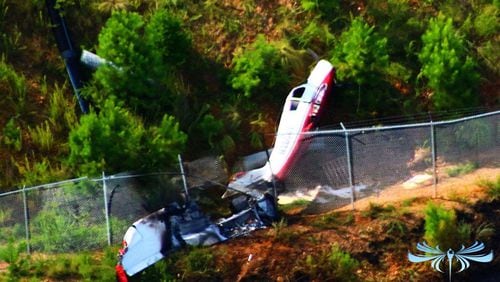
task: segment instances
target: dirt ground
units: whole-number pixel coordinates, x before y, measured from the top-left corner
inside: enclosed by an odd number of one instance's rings
[[[418,187],[407,189],[401,184],[385,189],[378,197],[369,197],[356,201],[354,212],[351,205],[337,209],[326,214],[308,215],[301,213],[302,207],[289,212],[284,216],[286,224],[255,232],[244,238],[240,238],[213,247],[215,252],[223,253],[218,259],[219,270],[227,274],[227,281],[338,281],[330,277],[304,272],[307,259],[328,251],[332,244],[337,244],[361,263],[356,273],[358,281],[442,281],[448,278],[432,269],[428,263],[415,264],[408,261],[407,256],[408,251],[416,251],[415,244],[423,240],[423,211],[429,200],[442,205],[455,208],[459,217],[463,215],[474,228],[481,222],[493,223],[497,231],[492,243],[485,243],[499,253],[498,235],[500,231],[500,207],[497,202],[488,204],[482,202],[486,197],[485,189],[478,185],[479,180],[495,180],[500,174],[500,168],[482,168],[468,174],[456,177],[443,177],[437,185],[427,182]],[[454,281],[499,281],[492,277],[476,280],[481,274],[491,272],[473,264],[476,270],[467,271],[454,277]],[[391,206],[396,210],[382,215],[374,214],[373,205],[381,207]],[[489,267],[499,266],[500,260],[498,256]],[[485,214],[480,214],[478,206],[487,210]],[[329,223],[323,219],[335,218]],[[324,226],[318,226],[322,221]]]
[[[471,173],[464,175],[455,177],[451,177],[444,175],[439,176],[439,182],[435,187],[432,180],[423,183],[413,188],[409,188],[402,184],[395,185],[382,190],[378,196],[373,196],[361,199],[355,202],[355,210],[364,210],[372,203],[381,204],[398,203],[411,198],[434,198],[442,200],[452,200],[458,197],[466,197],[472,204],[485,196],[484,189],[477,185],[478,180],[494,180],[500,173],[500,168],[480,168]],[[337,210],[350,210],[353,206],[346,206]],[[413,208],[420,208],[420,206],[416,206]]]

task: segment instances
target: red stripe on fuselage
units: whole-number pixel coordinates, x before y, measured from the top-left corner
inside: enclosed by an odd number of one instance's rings
[[[301,129],[300,136],[296,140],[294,145],[288,158],[285,163],[278,172],[275,172],[274,175],[278,180],[283,180],[296,159],[296,154],[299,148],[303,142],[303,138],[302,134],[311,130],[314,126],[314,122],[312,119],[312,115],[315,103],[316,95],[311,102],[309,106],[310,107]],[[328,97],[332,91],[334,81],[333,78],[335,74],[335,69],[333,68],[325,78],[318,88],[321,88],[321,84],[326,84],[327,87],[321,101],[320,102],[320,106],[316,115],[316,119],[318,119],[323,110],[323,107]]]

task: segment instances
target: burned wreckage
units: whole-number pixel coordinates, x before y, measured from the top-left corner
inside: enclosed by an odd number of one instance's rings
[[[116,267],[118,281],[127,281],[128,277],[136,274],[170,254],[170,253],[187,245],[196,246],[206,246],[211,245],[246,234],[251,231],[269,226],[279,217],[276,204],[276,194],[275,183],[283,181],[286,174],[296,159],[297,151],[303,140],[303,133],[312,129],[316,124],[328,96],[332,91],[335,81],[335,70],[331,64],[324,60],[320,60],[316,65],[309,76],[306,83],[292,89],[286,99],[276,136],[275,145],[273,150],[264,166],[250,171],[237,173],[235,178],[228,184],[226,193],[222,197],[230,197],[233,215],[213,222],[202,212],[197,204],[187,196],[184,206],[174,203],[136,221],[126,232],[123,239],[123,246],[119,253],[119,262]]]

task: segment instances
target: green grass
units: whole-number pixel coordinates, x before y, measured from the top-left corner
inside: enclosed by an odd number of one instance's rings
[[[298,238],[300,234],[296,233],[297,232],[292,231],[288,228],[288,224],[286,220],[283,218],[281,220],[272,224],[272,228],[269,233],[272,237],[274,242],[280,242],[286,244],[290,243]]]
[[[356,270],[359,266],[359,262],[355,259],[347,252],[343,251],[338,244],[333,244],[330,249],[313,255],[307,255],[305,262],[305,267],[303,262],[300,262],[301,266],[300,267],[303,275],[307,276],[310,280],[319,281],[324,281],[328,278],[328,281],[358,281],[358,277],[356,275]]]
[[[333,212],[333,213],[324,214],[324,215],[318,217],[314,220],[311,223],[312,226],[321,229],[325,230],[328,229],[336,229],[340,227],[350,225],[354,223],[355,221],[354,214],[350,212],[346,214],[342,214],[337,212]]]
[[[450,168],[446,169],[446,172],[450,177],[454,177],[462,175],[467,174],[477,169],[478,165],[472,162],[468,162],[466,163],[460,164]]]
[[[413,198],[409,198],[402,201],[401,206],[404,207],[409,207],[418,199],[415,197],[411,197]]]
[[[465,196],[459,194],[455,191],[451,191],[447,196],[449,200],[457,202],[463,204],[468,204],[470,203],[468,198]]]
[[[484,179],[478,180],[477,184],[481,187],[485,188],[486,190],[487,195],[493,200],[499,200],[500,198],[500,175],[494,180],[488,180]]]
[[[0,259],[9,263],[9,265],[6,273],[0,273],[0,281],[61,281],[65,280],[76,281],[115,281],[115,274],[114,267],[116,263],[116,247],[109,247],[105,249],[103,254],[98,256],[85,252],[74,254],[62,254],[46,256],[30,256],[25,254],[25,244],[18,244],[10,243],[5,247],[0,249]]]
[[[379,217],[385,217],[389,216],[395,212],[396,208],[392,205],[388,205],[384,206],[376,203],[371,202],[369,203],[369,207],[368,209],[361,212],[362,216],[368,217],[372,219],[375,219]]]
[[[296,209],[302,209],[307,207],[307,206],[312,202],[304,199],[298,199],[288,204],[280,205],[279,208],[282,212],[289,212]]]
[[[55,143],[55,139],[50,125],[49,125],[48,121],[45,121],[45,122],[39,125],[38,125],[34,128],[28,127],[28,131],[31,138],[32,142],[36,145],[41,149],[46,152],[51,150]]]

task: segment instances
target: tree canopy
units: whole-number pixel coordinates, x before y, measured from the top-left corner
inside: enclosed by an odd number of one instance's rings
[[[98,0],[58,1],[76,46],[95,52],[110,63],[90,72],[82,94],[89,100],[92,112],[84,116],[76,108],[61,57],[54,43],[43,1],[0,1],[0,140],[0,185],[6,186],[85,174],[100,174],[101,170],[116,172],[124,170],[165,170],[180,152],[189,159],[211,154],[222,154],[230,164],[240,155],[271,146],[284,99],[290,90],[304,80],[317,59],[329,59],[336,68],[338,85],[331,107],[324,112],[326,123],[346,122],[361,119],[381,119],[390,115],[411,116],[419,112],[438,111],[455,111],[465,107],[498,108],[499,103],[499,1],[414,1],[406,0],[328,1],[324,0],[274,1],[154,1],[104,1]]]

